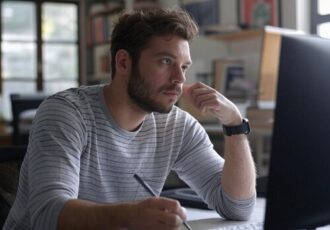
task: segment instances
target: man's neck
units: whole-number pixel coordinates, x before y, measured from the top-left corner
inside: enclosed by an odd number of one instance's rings
[[[111,114],[113,118],[117,123],[120,127],[128,131],[133,131],[139,128],[139,127],[145,118],[148,113],[144,111],[132,102],[127,93],[128,92],[123,92],[122,87],[119,87],[112,83],[104,87],[103,93],[108,110]]]

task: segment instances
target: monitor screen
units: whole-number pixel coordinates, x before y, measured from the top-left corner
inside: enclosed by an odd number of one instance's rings
[[[265,229],[307,229],[330,224],[330,102],[330,40],[304,35],[282,35],[281,44],[277,92],[271,155],[268,183],[265,222]]]

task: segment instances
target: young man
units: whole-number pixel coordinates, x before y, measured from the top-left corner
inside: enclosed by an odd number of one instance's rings
[[[66,90],[48,98],[39,108],[31,132],[28,150],[21,170],[20,183],[17,197],[6,223],[5,229],[179,229],[186,216],[184,210],[177,201],[160,197],[153,197],[134,179],[134,174],[140,175],[152,188],[159,195],[168,174],[172,169],[212,207],[223,217],[231,219],[248,219],[255,201],[255,171],[246,135],[240,133],[225,137],[225,161],[215,151],[205,131],[199,123],[187,113],[174,106],[180,95],[186,78],[185,73],[191,62],[189,43],[198,33],[197,26],[185,12],[177,10],[151,10],[128,12],[121,16],[113,32],[111,43],[112,65],[112,82],[107,85],[92,86]],[[215,90],[201,83],[197,83],[183,90],[198,109],[212,113],[216,117],[229,129],[233,127],[246,125],[236,106]]]

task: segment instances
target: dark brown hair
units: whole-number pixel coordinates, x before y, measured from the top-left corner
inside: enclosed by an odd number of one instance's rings
[[[130,53],[132,59],[133,65],[137,64],[141,51],[146,48],[151,38],[155,36],[175,35],[187,40],[190,41],[198,34],[198,27],[188,13],[180,9],[173,10],[165,9],[146,9],[142,10],[126,11],[122,13],[117,22],[112,33],[111,44],[111,59],[112,79],[115,74],[115,56],[118,50],[124,49]]]

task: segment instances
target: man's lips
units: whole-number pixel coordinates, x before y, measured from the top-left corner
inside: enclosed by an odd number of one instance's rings
[[[166,87],[164,87],[162,91],[162,93],[166,95],[168,97],[172,99],[176,99],[181,95],[181,91],[182,91],[180,86],[173,86],[169,87],[164,88]]]
[[[164,90],[163,92],[166,96],[172,100],[177,100],[178,98],[181,94],[181,89],[179,88],[174,88],[176,89],[172,89]]]
[[[176,91],[165,91],[164,94],[170,98],[172,99],[176,99],[178,97],[179,93]]]
[[[179,92],[175,91],[165,91],[164,93],[168,95],[174,95],[178,96],[179,94]]]

